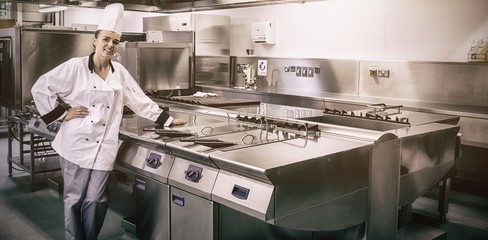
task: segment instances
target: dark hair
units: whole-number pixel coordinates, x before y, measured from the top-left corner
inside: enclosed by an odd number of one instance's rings
[[[96,30],[95,34],[95,38],[98,38],[99,33],[100,35],[101,30]]]

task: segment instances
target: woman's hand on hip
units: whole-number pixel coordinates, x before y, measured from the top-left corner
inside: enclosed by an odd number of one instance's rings
[[[68,121],[74,118],[85,118],[89,113],[88,108],[87,108],[83,106],[77,106],[69,109],[67,114],[64,119],[64,121]]]

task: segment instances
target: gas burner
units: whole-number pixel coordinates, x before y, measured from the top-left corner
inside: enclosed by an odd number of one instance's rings
[[[325,108],[323,114],[329,114],[346,116],[358,118],[368,119],[382,121],[399,123],[406,124],[410,125],[409,119],[405,117],[398,117],[397,115],[394,119],[392,116],[393,115],[401,114],[402,105],[388,106],[383,103],[376,104],[366,105],[370,108],[364,114],[363,111],[349,111],[334,109]]]
[[[265,117],[252,116],[252,117],[246,115],[244,116],[238,115],[237,117],[236,115],[236,120],[239,121],[250,123],[257,124],[265,124]]]
[[[284,129],[301,131],[310,132],[315,132],[319,131],[318,125],[316,124],[302,123],[286,121],[276,121],[277,120],[273,121],[273,123],[276,128]]]
[[[236,120],[243,122],[260,125],[262,129],[266,129],[268,132],[273,130],[291,133],[294,133],[301,136],[307,136],[311,135],[318,136],[320,135],[320,130],[317,124],[313,124],[287,120],[271,118],[267,118],[263,116],[250,116],[244,115],[246,116],[237,115]]]
[[[187,99],[174,97],[168,96],[157,96],[157,95],[154,97],[164,100],[171,101],[175,102],[191,104],[198,105],[202,105],[200,101],[192,99]]]
[[[384,115],[376,114],[366,113],[365,117],[371,119],[375,119],[387,121],[390,121],[402,123],[408,123],[409,125],[409,119],[405,117],[400,117],[402,118],[396,117],[394,118],[396,119],[392,119],[389,115]],[[362,116],[362,112],[361,115],[359,116]]]
[[[333,109],[325,108],[324,111],[324,113],[335,114],[342,114],[347,113],[347,112],[343,110],[341,111],[342,110]]]

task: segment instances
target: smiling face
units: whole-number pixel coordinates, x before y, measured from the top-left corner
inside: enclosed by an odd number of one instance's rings
[[[95,54],[105,57],[109,59],[117,52],[118,47],[120,40],[120,35],[114,32],[105,30],[100,30],[98,31],[97,31],[94,38],[93,39],[93,44],[95,47]]]

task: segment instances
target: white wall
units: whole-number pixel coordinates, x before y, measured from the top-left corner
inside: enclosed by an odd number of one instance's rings
[[[427,1],[419,0],[411,0],[407,1],[397,0],[387,0],[386,8],[387,10],[385,20],[385,57],[389,59],[412,60],[437,60],[456,61],[467,62],[467,54],[470,48],[473,38],[488,38],[488,1],[482,0],[431,0]]]
[[[332,0],[328,1],[312,2],[302,4],[291,4],[198,12],[231,16],[231,55],[244,57],[246,48],[255,48],[255,55],[271,57],[349,59],[368,60],[432,61],[451,61],[466,62],[469,49],[473,38],[488,38],[488,1],[484,0]],[[273,20],[277,22],[277,43],[273,45],[253,44],[250,37],[251,22]],[[97,24],[100,12],[87,18],[86,11],[102,11],[90,9],[70,10],[66,12],[65,24],[85,22]],[[124,31],[142,32],[142,17],[156,15],[150,13],[126,12],[126,20],[124,26]]]

